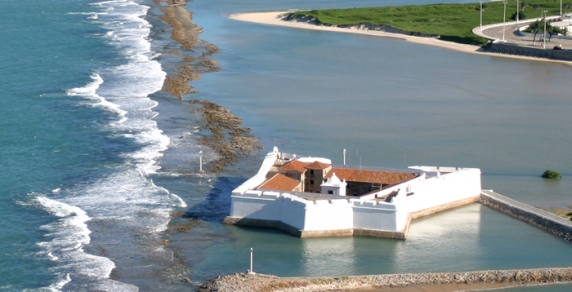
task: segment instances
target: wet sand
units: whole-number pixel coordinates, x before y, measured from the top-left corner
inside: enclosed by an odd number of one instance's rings
[[[230,19],[247,22],[288,27],[300,29],[304,29],[335,32],[342,33],[349,33],[391,38],[398,39],[414,43],[439,47],[466,53],[468,53],[507,58],[556,63],[572,65],[572,62],[531,57],[493,53],[487,51],[478,46],[456,43],[447,41],[443,41],[433,37],[414,36],[402,33],[399,33],[394,30],[388,29],[387,31],[360,29],[358,27],[346,28],[318,25],[310,22],[290,21],[284,19],[283,15],[289,11],[279,11],[277,12],[266,12],[248,13],[234,14],[229,16]]]

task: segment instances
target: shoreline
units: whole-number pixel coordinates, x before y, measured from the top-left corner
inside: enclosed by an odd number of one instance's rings
[[[478,46],[451,42],[441,40],[431,37],[414,36],[397,32],[360,29],[356,27],[347,28],[319,25],[308,22],[291,21],[285,20],[282,16],[290,11],[274,11],[272,12],[257,12],[233,14],[229,15],[230,19],[239,21],[269,25],[311,30],[325,31],[343,33],[349,33],[389,38],[405,41],[413,43],[443,48],[460,52],[496,57],[526,60],[543,62],[556,63],[572,66],[572,62],[515,55],[502,54],[498,53],[488,52]]]

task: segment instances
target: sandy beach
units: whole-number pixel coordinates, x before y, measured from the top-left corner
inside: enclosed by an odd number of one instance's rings
[[[463,44],[440,40],[436,38],[430,37],[414,36],[396,32],[375,30],[360,29],[356,27],[348,28],[344,28],[318,25],[307,22],[290,21],[284,20],[282,16],[289,11],[277,11],[275,12],[261,12],[234,14],[230,15],[229,18],[235,20],[262,24],[288,27],[300,29],[304,29],[345,33],[349,33],[367,35],[382,37],[392,38],[419,44],[428,45],[444,48],[461,52],[506,58],[520,59],[534,61],[548,62],[572,65],[572,62],[531,57],[493,53],[488,52],[484,50],[479,46]]]
[[[463,52],[478,53],[480,47],[476,46],[443,41],[436,39],[437,38],[412,36],[403,34],[384,31],[362,30],[355,28],[342,28],[317,25],[311,23],[282,20],[284,19],[280,17],[289,11],[280,11],[278,12],[268,12],[252,13],[236,14],[230,15],[230,18],[236,20],[263,24],[283,26],[302,29],[307,29],[325,31],[348,33],[394,38],[416,43],[441,47]]]

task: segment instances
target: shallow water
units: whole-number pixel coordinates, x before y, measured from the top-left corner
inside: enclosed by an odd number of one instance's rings
[[[244,9],[216,7],[198,2],[187,6],[195,12],[195,21],[205,29],[203,37],[223,48],[217,57],[225,71],[205,76],[194,85],[201,93],[188,98],[207,98],[234,110],[263,140],[268,149],[275,144],[284,151],[331,158],[341,164],[343,148],[347,149],[349,163],[400,168],[410,165],[478,166],[483,172],[483,188],[491,189],[535,206],[547,208],[570,205],[569,181],[570,165],[567,145],[571,142],[567,76],[571,75],[569,66],[468,54],[383,38],[300,30],[237,22],[223,17],[237,11],[279,10],[298,6]],[[557,263],[570,247],[567,243],[487,208],[470,206],[477,209],[473,218],[460,209],[414,223],[409,241],[401,242],[356,238],[313,239],[318,249],[312,249],[312,240],[300,240],[274,231],[228,227],[237,236],[233,242],[208,249],[210,255],[198,270],[211,271],[215,274],[227,270],[244,271],[248,266],[248,247],[253,246],[261,253],[258,270],[284,276],[307,275],[326,275],[548,267],[568,265],[567,260]],[[539,176],[546,168],[559,170],[565,177],[557,182],[545,182]],[[447,215],[473,224],[473,228],[447,225]],[[244,251],[241,259],[235,259],[237,245]]]
[[[221,225],[222,218],[228,214],[230,191],[256,172],[261,158],[244,159],[221,174],[197,174],[198,152],[203,151],[206,162],[215,158],[212,151],[197,144],[199,118],[189,105],[159,91],[165,74],[178,66],[167,52],[177,47],[162,30],[166,25],[157,19],[157,7],[147,10],[148,1],[41,1],[4,3],[0,53],[0,74],[5,85],[0,87],[2,163],[0,213],[0,270],[4,274],[0,287],[6,291],[42,290],[185,291],[189,288],[179,280],[186,276],[198,283],[216,275],[247,270],[250,246],[255,248],[255,271],[283,276],[315,276],[569,266],[569,243],[477,204],[418,220],[412,225],[408,241],[362,238],[299,239],[277,231]],[[226,17],[233,12],[382,5],[413,3],[400,1],[194,1],[187,5],[204,32],[200,37],[222,48],[215,56],[223,69],[192,83],[199,92],[184,99],[207,99],[233,110],[269,150],[274,145],[287,152],[329,157],[339,164],[345,147],[350,164],[401,168],[417,164],[480,167],[483,172],[483,187],[543,208],[570,205],[569,111],[572,104],[568,94],[570,67],[554,64],[471,55],[389,39],[289,29],[232,21]],[[538,177],[547,168],[559,170],[564,178],[550,183]],[[193,227],[185,232],[163,231],[177,224]],[[186,211],[186,216],[170,219],[171,211]],[[570,286],[546,286],[561,292]]]

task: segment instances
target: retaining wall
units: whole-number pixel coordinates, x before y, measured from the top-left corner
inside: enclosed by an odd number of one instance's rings
[[[551,48],[544,49],[539,46],[521,46],[513,44],[499,42],[495,42],[491,44],[489,51],[499,53],[524,56],[545,58],[557,60],[572,61],[572,51],[554,50]],[[537,44],[541,44],[543,42],[537,42]]]
[[[558,236],[568,241],[572,241],[572,221],[563,218],[534,207],[522,203],[491,191],[482,191],[479,203],[486,206],[501,212]]]

